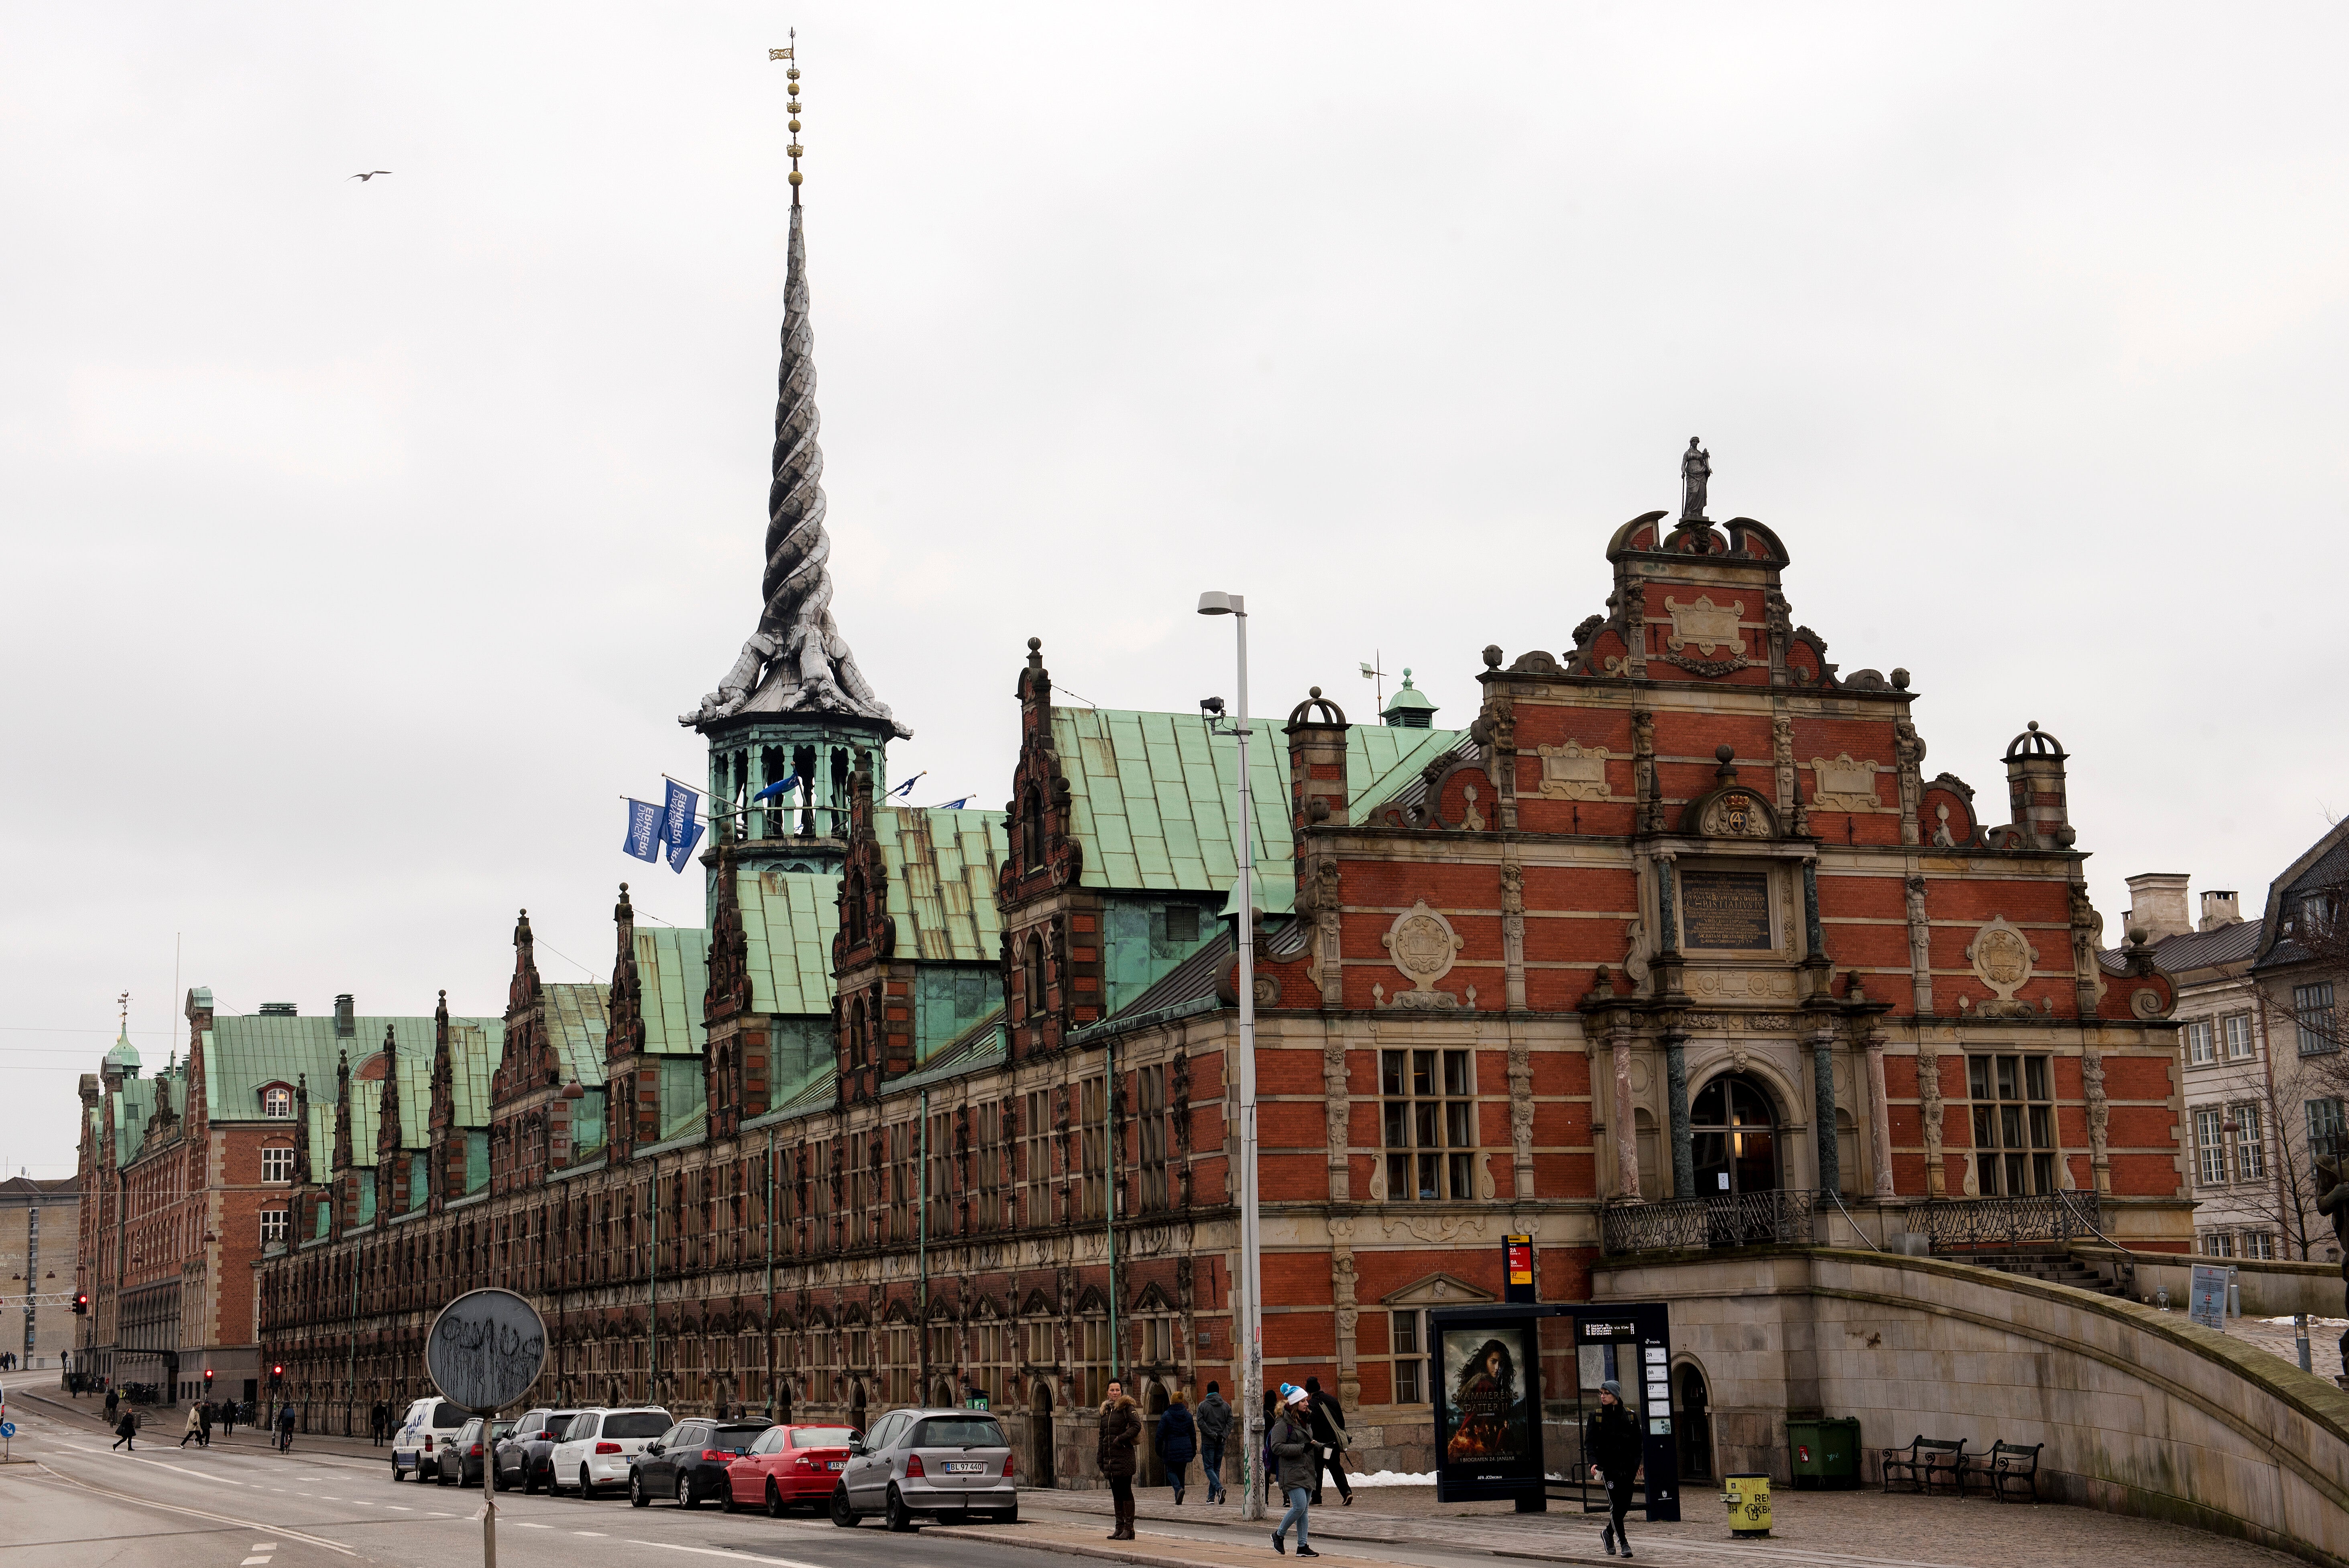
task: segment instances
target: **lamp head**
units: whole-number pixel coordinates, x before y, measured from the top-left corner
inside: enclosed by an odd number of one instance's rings
[[[1219,696],[1210,696],[1200,699],[1198,704],[1204,714],[1215,717],[1221,717],[1225,712],[1225,700]]]
[[[1208,591],[1200,595],[1196,612],[1202,615],[1245,614],[1245,596],[1217,591]]]

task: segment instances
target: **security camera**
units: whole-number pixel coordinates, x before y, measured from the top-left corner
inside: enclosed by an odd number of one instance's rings
[[[1225,701],[1219,696],[1209,696],[1199,700],[1198,706],[1205,713],[1219,717],[1225,714]]]

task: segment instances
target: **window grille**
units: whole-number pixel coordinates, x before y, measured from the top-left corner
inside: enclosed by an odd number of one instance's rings
[[[2054,1192],[2057,1184],[2055,1122],[2049,1057],[2043,1056],[1984,1056],[1968,1057],[1978,1184],[1983,1195],[2014,1196]]]
[[[2218,1184],[2227,1181],[2227,1158],[2223,1129],[2224,1112],[2215,1109],[2195,1111],[2196,1142],[2199,1152],[2199,1181],[2204,1184]]]
[[[2188,1065],[2207,1065],[2215,1060],[2213,1023],[2208,1019],[2196,1019],[2185,1023]]]
[[[290,1182],[295,1177],[295,1150],[290,1148],[264,1148],[262,1151],[262,1181],[269,1182]]]
[[[1473,1199],[1476,1133],[1471,1052],[1457,1050],[1392,1050],[1380,1053],[1388,1201]]]
[[[2230,1060],[2246,1060],[2251,1058],[2254,1053],[2251,1015],[2246,1011],[2226,1016],[2220,1022],[2226,1055]]]
[[[2299,1053],[2303,1056],[2330,1053],[2341,1048],[2335,1025],[2334,989],[2330,981],[2294,986],[2293,1000]]]
[[[1162,1065],[1143,1068],[1137,1076],[1139,1122],[1138,1133],[1141,1170],[1141,1205],[1144,1211],[1163,1210],[1169,1204],[1166,1163],[1169,1129],[1165,1067]]]

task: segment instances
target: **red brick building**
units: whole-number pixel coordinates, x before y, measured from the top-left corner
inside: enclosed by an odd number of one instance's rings
[[[884,1406],[988,1389],[1043,1482],[1088,1473],[1090,1407],[1113,1372],[1161,1404],[1173,1389],[1235,1380],[1231,1149],[1236,940],[1255,943],[1268,1378],[1317,1375],[1346,1401],[1365,1464],[1426,1469],[1431,1438],[1425,1310],[1499,1297],[1503,1237],[1534,1236],[1542,1300],[1582,1299],[1599,1249],[1928,1237],[2100,1231],[2139,1246],[2182,1248],[2192,1232],[2178,1160],[2172,986],[2140,950],[2102,963],[2058,742],[2033,724],[2007,748],[2003,822],[1951,773],[1928,775],[1907,672],[1842,674],[1784,596],[1790,551],[1761,522],[1706,521],[1700,469],[1676,521],[1647,512],[1604,540],[1616,589],[1562,653],[1484,650],[1481,707],[1468,730],[1352,725],[1317,692],[1255,738],[1260,920],[1233,909],[1235,743],[1196,717],[1061,706],[1035,641],[1015,683],[1020,748],[1003,813],[883,805],[887,741],[905,731],[864,682],[830,614],[801,215],[795,205],[762,610],[740,661],[693,715],[713,758],[709,931],[638,933],[623,889],[609,987],[544,986],[521,923],[505,1018],[468,1037],[442,1019],[397,1119],[341,1080],[333,1165],[305,1168],[291,1249],[262,1264],[261,1339],[314,1411],[419,1391],[421,1336],[440,1303],[484,1283],[533,1294],[554,1328],[544,1398],[750,1406],[863,1421]],[[391,1176],[413,1140],[439,1181]],[[350,1197],[364,1174],[396,1199],[371,1207]]]

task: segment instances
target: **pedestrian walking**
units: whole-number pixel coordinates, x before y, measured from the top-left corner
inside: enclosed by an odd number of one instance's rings
[[[289,1452],[295,1423],[295,1408],[289,1404],[281,1408],[276,1418],[278,1439],[277,1447],[281,1452]]]
[[[184,1449],[190,1441],[198,1439],[202,1433],[202,1423],[199,1407],[191,1404],[188,1411],[181,1439],[178,1446]]]
[[[1143,1429],[1142,1419],[1133,1399],[1125,1395],[1120,1382],[1111,1381],[1100,1413],[1098,1470],[1110,1482],[1115,1516],[1115,1526],[1107,1540],[1134,1540],[1135,1506],[1131,1484],[1137,1464],[1136,1449]]]
[[[135,1444],[132,1440],[136,1436],[138,1424],[135,1413],[125,1411],[121,1415],[114,1429],[117,1433],[117,1440],[111,1447],[121,1448],[129,1452],[135,1452]]]
[[[370,1412],[370,1432],[375,1446],[380,1447],[385,1438],[389,1420],[388,1406],[385,1401],[378,1400],[372,1405]]]
[[[215,1409],[212,1401],[207,1400],[200,1403],[198,1407],[201,1421],[199,1447],[209,1448],[215,1418]]]
[[[1226,1491],[1220,1475],[1223,1448],[1236,1416],[1220,1394],[1218,1382],[1211,1381],[1195,1414],[1203,1475],[1208,1486],[1210,1503],[1221,1503]]]
[[[1271,1539],[1277,1552],[1287,1552],[1286,1534],[1293,1522],[1297,1532],[1297,1556],[1319,1556],[1309,1544],[1308,1527],[1312,1484],[1319,1473],[1318,1447],[1314,1439],[1310,1417],[1310,1397],[1306,1390],[1285,1383],[1280,1386],[1281,1413],[1269,1432],[1268,1444],[1278,1481],[1288,1506]]]
[[[1267,1507],[1278,1496],[1277,1472],[1271,1445],[1271,1432],[1278,1423],[1285,1406],[1287,1392],[1292,1386],[1283,1383],[1265,1392],[1263,1402],[1263,1435],[1258,1460],[1261,1482]]]
[[[239,1415],[239,1404],[233,1400],[222,1401],[220,1410],[220,1419],[222,1436],[231,1435]]]
[[[107,1419],[110,1424],[116,1420],[119,1412],[119,1391],[109,1387],[107,1391],[104,1401],[104,1408]]]
[[[1621,1402],[1619,1383],[1611,1379],[1601,1384],[1599,1408],[1590,1415],[1586,1433],[1585,1450],[1592,1460],[1591,1479],[1605,1482],[1610,1522],[1602,1531],[1602,1542],[1609,1555],[1632,1556],[1624,1524],[1632,1490],[1642,1468],[1644,1443],[1637,1424]]]
[[[1305,1385],[1309,1397],[1309,1418],[1319,1448],[1313,1501],[1318,1507],[1322,1501],[1321,1482],[1324,1469],[1336,1484],[1345,1507],[1352,1503],[1351,1491],[1344,1470],[1344,1452],[1350,1439],[1344,1425],[1344,1412],[1337,1397],[1321,1389],[1317,1377],[1309,1377]]]
[[[1155,1435],[1156,1450],[1167,1471],[1174,1503],[1179,1506],[1184,1501],[1185,1487],[1185,1469],[1196,1453],[1196,1427],[1184,1394],[1177,1390],[1168,1408],[1160,1416]]]

